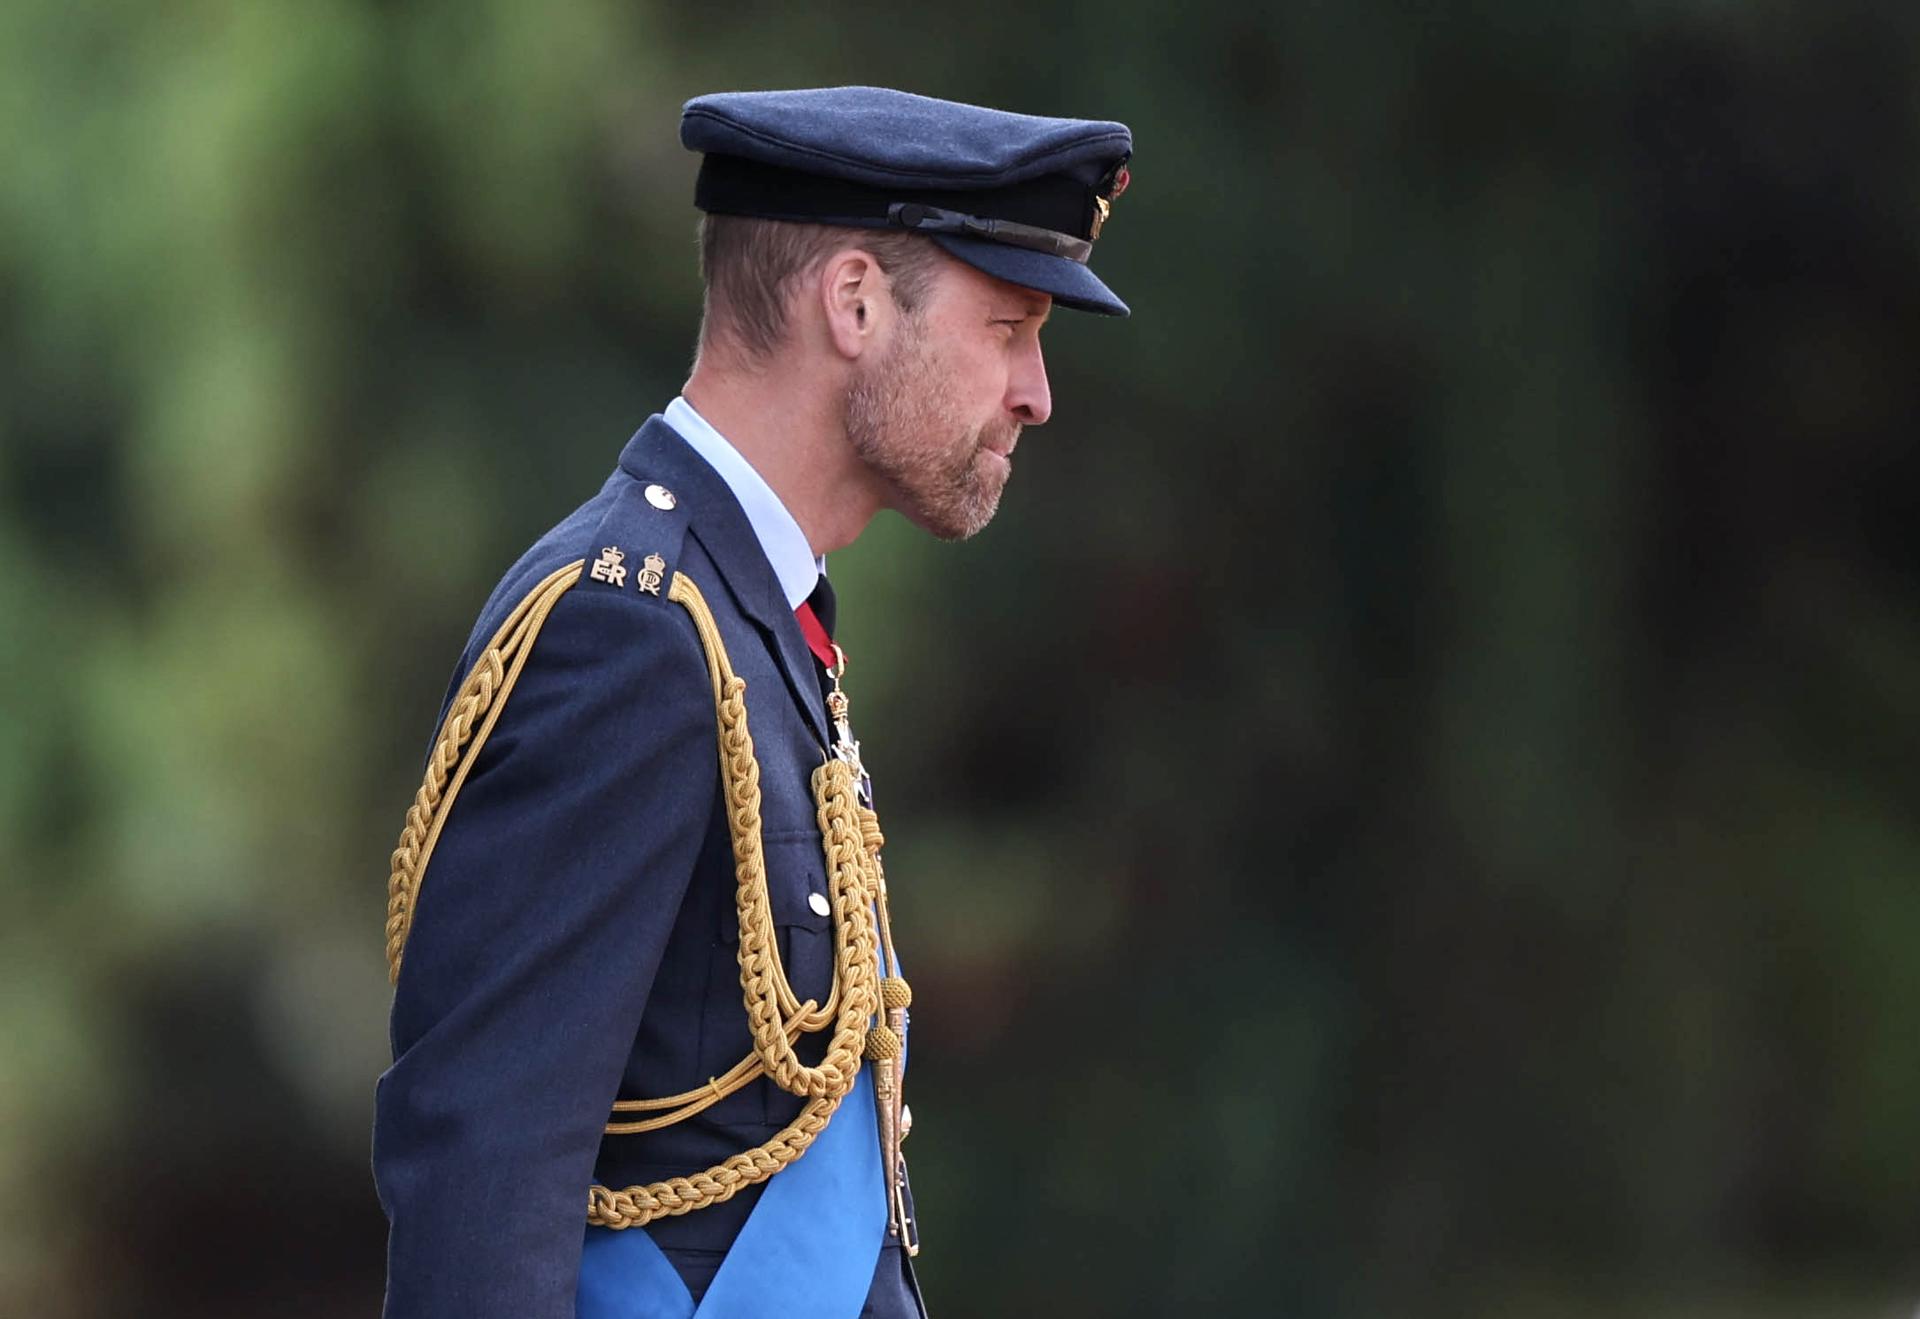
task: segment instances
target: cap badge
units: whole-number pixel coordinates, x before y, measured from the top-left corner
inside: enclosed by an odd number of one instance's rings
[[[626,555],[614,545],[603,548],[599,559],[590,566],[589,575],[593,580],[606,582],[616,587],[623,587],[626,580],[627,570],[623,565]]]
[[[1090,239],[1097,239],[1110,216],[1113,202],[1125,191],[1130,181],[1130,172],[1123,166],[1113,175],[1109,189],[1104,196],[1096,195],[1094,199],[1096,211],[1091,228]]]
[[[665,560],[656,553],[649,553],[643,561],[636,585],[640,591],[658,596],[666,568]]]

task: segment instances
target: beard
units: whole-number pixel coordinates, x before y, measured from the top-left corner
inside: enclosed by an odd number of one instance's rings
[[[986,526],[997,509],[1009,470],[1008,461],[989,449],[1009,450],[1022,426],[1011,419],[973,428],[965,419],[949,377],[936,362],[916,324],[909,317],[883,359],[859,370],[847,389],[844,404],[845,431],[856,454],[891,490],[893,507],[934,536],[947,541],[967,540]]]

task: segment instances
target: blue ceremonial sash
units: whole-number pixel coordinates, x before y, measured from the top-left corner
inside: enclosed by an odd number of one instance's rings
[[[770,1179],[697,1309],[677,1271],[645,1230],[587,1227],[576,1306],[577,1319],[761,1319],[774,1314],[799,1319],[855,1319],[869,1294],[886,1228],[887,1208],[870,1067],[862,1066],[854,1086],[810,1148]]]
[[[696,1312],[691,1295],[676,1269],[643,1228],[613,1229],[590,1225],[586,1230],[576,1302],[576,1319],[692,1319]]]

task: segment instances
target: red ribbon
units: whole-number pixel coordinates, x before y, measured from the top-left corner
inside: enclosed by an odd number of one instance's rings
[[[831,639],[809,603],[804,601],[794,611],[810,650],[823,667],[830,669],[836,665],[837,659]]]

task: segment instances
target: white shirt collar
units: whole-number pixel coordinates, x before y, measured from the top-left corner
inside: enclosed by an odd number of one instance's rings
[[[733,445],[679,395],[664,410],[664,420],[719,474],[741,506],[783,590],[790,608],[796,608],[811,595],[825,567],[824,558],[814,556],[803,530],[765,480]]]

